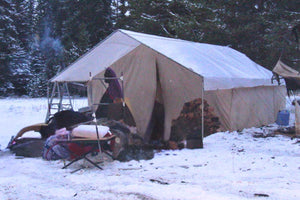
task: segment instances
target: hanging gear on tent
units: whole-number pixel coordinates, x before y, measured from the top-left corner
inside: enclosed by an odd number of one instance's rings
[[[100,101],[100,105],[99,105],[97,110],[96,111],[96,118],[107,117],[108,115],[108,105],[112,103],[118,99],[120,99],[123,97],[122,90],[117,78],[116,74],[112,69],[108,67],[105,72],[104,74],[105,80],[104,78],[104,82],[109,84],[109,85],[105,92]]]

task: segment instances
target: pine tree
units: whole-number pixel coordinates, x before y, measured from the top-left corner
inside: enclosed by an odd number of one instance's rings
[[[63,34],[62,41],[66,50],[67,56],[67,64],[73,61],[103,39],[112,31],[112,20],[111,1],[109,0],[99,1],[101,0],[84,0],[75,2],[71,0],[66,0],[62,8],[68,17],[64,20],[62,31]]]
[[[24,87],[30,75],[29,72],[29,66],[28,55],[26,51],[26,37],[19,31],[26,27],[25,22],[19,12],[23,11],[24,7],[14,1],[5,0],[7,1],[1,1],[1,10],[3,14],[0,19],[1,29],[1,72],[4,72],[1,76],[1,95],[8,95],[9,93],[13,93],[17,95],[21,95],[26,94],[26,90]]]
[[[0,68],[1,72],[0,77],[0,96],[7,95],[7,93],[13,88],[12,84],[10,80],[10,73],[11,75],[10,66],[11,57],[10,55],[12,52],[12,48],[16,42],[15,38],[17,34],[16,32],[16,28],[13,22],[12,16],[15,14],[15,11],[11,4],[12,2],[8,0],[5,0],[0,2],[0,9],[1,13],[0,18]]]
[[[201,42],[216,42],[216,40],[224,38],[219,35],[223,33],[217,27],[220,26],[219,21],[215,19],[216,15],[211,5],[202,0],[192,0],[188,1],[168,0],[170,1],[156,0],[152,1],[148,0],[143,2],[136,0],[129,0],[122,3],[119,2],[121,8],[119,12],[118,12],[121,16],[116,23],[117,27],[153,34]]]
[[[294,39],[292,33],[292,29],[298,22],[299,24],[300,14],[299,10],[300,6],[300,1],[290,1],[286,0],[278,1],[273,1],[261,0],[263,5],[262,10],[262,14],[264,19],[268,25],[268,28],[264,36],[266,47],[266,56],[262,59],[266,66],[270,68],[274,67],[276,63],[279,58],[292,67],[300,71],[300,53],[298,48],[297,50],[297,44]]]
[[[99,42],[107,36],[112,31],[111,4],[111,0],[82,0],[80,5],[81,19],[80,21],[86,24],[89,35],[90,45],[93,46]]]
[[[11,60],[9,65],[11,73],[10,75],[11,79],[11,83],[13,84],[14,90],[14,95],[27,95],[29,88],[27,88],[30,79],[32,75],[30,72],[30,61],[29,46],[32,32],[33,28],[33,24],[31,23],[32,15],[30,6],[32,2],[28,1],[18,1],[14,0],[11,4],[15,11],[16,11],[14,15],[12,15],[13,23],[16,28],[15,42],[13,46],[11,46],[11,50],[10,56]]]
[[[133,0],[129,0],[126,2],[122,2],[121,6],[122,9],[120,13],[121,15],[118,20],[117,24],[119,27],[117,28],[123,28],[136,31],[159,35],[169,35],[168,24],[169,20],[171,17],[170,13],[168,13],[168,6],[171,1],[157,0],[147,0],[143,1]]]
[[[13,83],[14,90],[14,94],[19,96],[22,95],[26,95],[28,91],[27,85],[28,85],[30,78],[31,80],[30,65],[30,61],[28,55],[28,53],[18,44],[17,44],[13,47],[11,55],[10,56],[11,60],[9,64],[11,72],[10,77],[12,85]]]
[[[252,1],[242,0],[238,1],[234,0],[220,0],[215,6],[218,20],[221,22],[226,37],[224,44],[232,47],[244,53],[256,62],[270,69],[272,69],[282,53],[283,48],[288,55],[294,55],[295,46],[293,47],[289,44],[290,30],[289,31],[291,24],[299,19],[299,11],[296,10],[300,3],[295,1],[281,0],[283,1],[263,0]]]
[[[41,53],[41,57],[43,58],[45,65],[45,69],[42,71],[45,71],[47,75],[47,80],[53,77],[64,65],[64,48],[61,42],[61,30],[59,29],[61,22],[59,19],[60,10],[60,6],[61,2],[58,0],[38,0],[37,13],[38,17],[37,22],[37,32],[39,41],[39,46]]]
[[[68,64],[74,61],[86,52],[91,48],[91,45],[89,39],[89,33],[88,33],[86,25],[84,23],[80,23],[78,27],[79,29],[75,37],[74,35],[73,38],[68,38],[68,46],[65,48],[69,48],[66,50],[65,59]]]
[[[116,28],[126,28],[126,20],[128,14],[129,16],[128,7],[128,1],[126,0],[112,0],[112,20],[113,26]]]
[[[202,42],[215,43],[223,44],[224,35],[222,31],[219,30],[220,25],[218,20],[216,18],[216,14],[214,13],[214,9],[213,4],[206,3],[206,1],[200,0],[192,0],[184,2],[174,0],[169,6],[168,11],[170,13],[171,19],[169,22],[169,27],[174,33],[175,37],[179,38],[198,42]]]
[[[14,20],[18,34],[18,39],[20,42],[20,46],[24,48],[26,51],[29,50],[29,45],[33,32],[32,33],[34,24],[32,23],[33,19],[32,7],[33,2],[28,0],[24,1],[13,0],[16,12],[16,14]]]
[[[40,50],[39,41],[38,42],[38,37],[36,36],[31,44],[30,55],[30,62],[31,66],[30,68],[30,72],[32,75],[28,85],[28,94],[32,97],[37,97],[46,96],[47,83],[48,79],[47,74],[46,76],[46,71],[44,59]]]

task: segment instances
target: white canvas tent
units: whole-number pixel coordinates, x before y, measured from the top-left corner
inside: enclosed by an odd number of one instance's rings
[[[223,130],[236,130],[248,127],[265,125],[274,122],[278,111],[285,105],[285,88],[271,83],[272,72],[255,63],[243,54],[229,47],[198,43],[123,30],[117,30],[51,80],[53,82],[86,82],[91,89],[88,95],[90,104],[99,102],[106,89],[99,82],[90,80],[90,73],[92,78],[102,77],[106,68],[110,67],[119,75],[124,73],[124,89],[125,99],[130,102],[130,109],[135,121],[139,133],[144,137],[150,120],[155,100],[161,102],[164,106],[165,113],[164,130],[164,140],[170,139],[171,122],[178,117],[184,103],[204,97],[213,108],[220,121]]]

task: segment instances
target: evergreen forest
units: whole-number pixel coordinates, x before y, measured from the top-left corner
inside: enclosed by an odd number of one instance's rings
[[[300,70],[300,52],[299,48],[300,26],[300,0],[217,0],[213,1],[205,0],[20,0],[0,0],[0,96],[4,97],[11,96],[19,96],[42,97],[46,95],[47,81],[117,29],[123,29],[198,42],[228,46],[242,52],[258,64],[272,70],[279,58],[295,69]]]

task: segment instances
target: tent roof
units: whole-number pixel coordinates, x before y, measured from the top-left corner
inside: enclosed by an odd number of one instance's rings
[[[204,77],[205,90],[222,89],[226,89],[238,87],[251,87],[263,85],[272,85],[271,80],[272,72],[255,63],[245,55],[229,47],[200,43],[192,42],[188,41],[157,36],[119,29],[113,33],[103,41],[68,67],[68,68],[51,80],[52,82],[57,81],[61,82],[66,81],[74,81],[83,82],[88,81],[90,72],[94,76],[99,73],[119,59],[140,45],[144,45],[152,49],[176,62],[199,75]]]
[[[141,44],[137,41],[129,37],[120,31],[115,31],[103,41],[99,43],[93,48],[86,53],[69,66],[63,71],[51,79],[51,82],[86,82],[90,80],[90,73],[92,77],[93,77],[101,72],[106,68]]]

